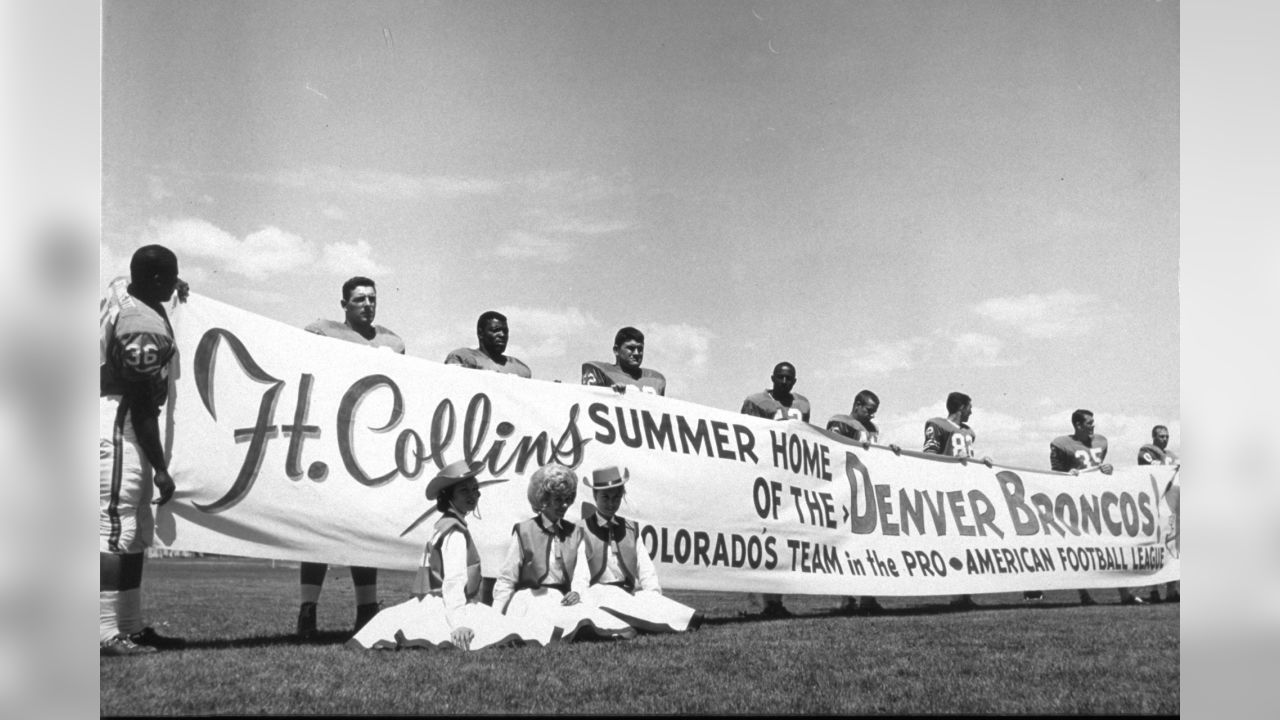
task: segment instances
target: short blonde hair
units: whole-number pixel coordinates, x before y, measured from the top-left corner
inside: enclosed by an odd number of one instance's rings
[[[553,462],[543,466],[533,473],[530,478],[528,490],[528,500],[534,512],[541,512],[553,497],[567,497],[571,503],[576,498],[578,478],[572,469],[561,464]]]

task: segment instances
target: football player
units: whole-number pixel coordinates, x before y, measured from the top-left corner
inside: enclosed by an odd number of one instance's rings
[[[953,392],[948,395],[946,402],[947,417],[935,417],[926,422],[924,431],[925,437],[923,452],[953,457],[970,458],[974,456],[974,444],[977,434],[966,424],[972,413],[972,401],[969,395],[959,392]],[[960,609],[970,609],[977,606],[970,594],[957,595],[951,602],[951,606]],[[989,467],[994,463],[990,457],[983,457],[982,462]]]
[[[1096,433],[1094,415],[1091,410],[1077,409],[1071,415],[1073,434],[1056,437],[1050,445],[1050,464],[1052,470],[1078,475],[1083,472],[1099,471],[1110,476],[1114,468],[1106,459],[1108,444],[1106,437]],[[1143,599],[1135,595],[1131,588],[1119,587],[1118,592],[1123,605],[1145,604]],[[1078,594],[1082,605],[1096,605],[1095,601],[1087,589],[1079,589]]]
[[[177,258],[173,252],[158,244],[140,247],[131,258],[130,277],[112,280],[100,305],[100,640],[101,654],[118,656],[143,654],[184,646],[183,640],[161,636],[142,621],[141,590],[145,551],[154,536],[153,485],[159,493],[154,505],[166,505],[175,490],[160,435],[158,416],[167,399],[170,362],[176,352],[173,331],[164,306],[177,289],[180,302],[187,299],[188,286],[179,279]]]
[[[616,334],[613,349],[616,362],[612,364],[602,361],[590,361],[583,363],[581,384],[588,385],[611,387],[618,392],[623,392],[627,386],[636,387],[643,392],[665,396],[666,379],[660,372],[641,367],[644,353],[644,334],[637,329],[629,326],[620,329]]]
[[[405,343],[395,332],[374,323],[377,312],[377,292],[375,282],[367,277],[357,276],[349,279],[342,286],[342,297],[340,304],[345,314],[342,321],[319,319],[306,326],[305,330],[312,333],[401,354],[405,353]],[[297,636],[305,640],[314,638],[317,632],[317,616],[318,604],[328,567],[325,563],[302,562],[300,566],[300,606],[296,627]],[[354,632],[358,632],[378,611],[377,592],[377,569],[351,566],[350,570],[357,605]]]
[[[459,348],[449,353],[444,362],[448,364],[515,375],[525,378],[532,378],[530,368],[522,361],[505,353],[509,338],[508,319],[500,313],[492,310],[481,314],[477,322],[478,348]]]

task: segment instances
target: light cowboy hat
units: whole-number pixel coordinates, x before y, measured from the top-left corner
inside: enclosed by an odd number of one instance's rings
[[[425,491],[426,498],[430,501],[435,501],[443,490],[467,479],[472,479],[484,469],[484,463],[480,461],[468,463],[464,460],[452,463],[444,467],[427,485]],[[437,507],[433,505],[423,513],[399,535],[403,537],[416,528],[437,511]],[[504,477],[477,482],[480,487],[508,481]]]
[[[425,495],[428,500],[436,500],[443,490],[465,480],[475,478],[484,468],[486,464],[482,461],[476,461],[469,463],[463,459],[445,466],[426,486]],[[478,482],[481,487],[507,481],[504,477]]]
[[[624,469],[620,472],[617,466],[609,466],[592,471],[590,478],[583,477],[584,484],[593,491],[610,489],[624,485],[629,479],[629,469]]]

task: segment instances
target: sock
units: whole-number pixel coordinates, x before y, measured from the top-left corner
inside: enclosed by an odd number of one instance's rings
[[[302,603],[318,603],[321,595],[322,585],[304,584],[300,584],[300,595]]]
[[[139,587],[128,590],[118,591],[118,617],[117,621],[120,633],[132,634],[144,629],[141,602],[141,591]]]
[[[377,602],[377,585],[360,585],[355,587],[355,597],[357,605],[363,605]]]
[[[105,591],[100,591],[100,643],[108,641],[119,633],[118,620],[118,611],[119,591]]]

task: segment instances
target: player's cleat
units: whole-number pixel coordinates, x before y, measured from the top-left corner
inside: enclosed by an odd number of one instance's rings
[[[1039,602],[1043,600],[1044,595],[1042,591],[1024,591],[1023,597],[1024,602]]]
[[[378,613],[381,608],[380,602],[373,602],[358,605],[356,609],[356,616],[354,632],[358,632]]]
[[[760,614],[764,617],[771,618],[788,618],[793,617],[793,613],[786,608],[782,602],[767,602]]]
[[[1146,600],[1149,603],[1154,604],[1162,602],[1158,590],[1152,589],[1148,596]]]
[[[689,622],[687,630],[692,631],[696,631],[702,626],[705,621],[705,615],[700,611],[695,611]]]
[[[1134,595],[1128,595],[1121,598],[1121,605],[1143,605],[1148,603],[1142,599],[1142,598]]]
[[[130,656],[150,654],[157,652],[156,648],[135,643],[129,636],[121,633],[102,643],[100,647],[100,655],[105,656]]]
[[[1089,593],[1081,590],[1079,594],[1080,598],[1080,604],[1083,606],[1093,606],[1098,604]]]
[[[858,611],[865,614],[880,614],[885,612],[885,608],[881,605],[875,597],[863,597],[858,606]]]
[[[299,638],[303,640],[310,640],[315,638],[317,633],[317,603],[311,602],[305,602],[301,604],[297,620],[297,626],[296,633]]]
[[[186,644],[185,639],[161,636],[152,627],[148,626],[139,631],[128,636],[128,639],[137,645],[149,647],[159,650],[171,650],[184,648]]]
[[[978,608],[980,606],[968,595],[962,595],[950,601],[949,606],[954,609],[962,610],[966,610]]]
[[[1180,603],[1180,593],[1177,591],[1168,591],[1166,595],[1164,602],[1169,603]]]

